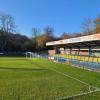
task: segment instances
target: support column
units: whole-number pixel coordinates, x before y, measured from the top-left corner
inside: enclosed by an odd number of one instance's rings
[[[59,47],[58,47],[53,48],[55,49],[55,53],[58,54],[62,53],[61,52]]]
[[[78,56],[80,56],[80,47],[78,47]]]
[[[64,54],[66,54],[66,47],[64,47]]]
[[[70,47],[70,55],[72,55],[72,47]]]
[[[54,47],[55,53],[56,55],[57,53],[57,47]]]
[[[91,54],[91,46],[89,46],[88,55],[90,58]]]

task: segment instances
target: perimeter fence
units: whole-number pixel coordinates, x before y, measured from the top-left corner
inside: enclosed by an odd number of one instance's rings
[[[81,60],[81,57],[81,56],[77,56],[77,58],[80,58],[80,59],[76,59],[76,55],[75,56],[73,55],[68,59],[69,58],[65,58],[60,56],[54,55],[56,56],[50,56],[46,54],[44,54],[32,53],[32,57],[34,57],[43,59],[47,59],[52,61],[66,64],[70,64],[75,66],[80,67],[84,69],[88,69],[96,71],[100,71],[100,57],[96,57],[92,56],[93,57],[88,57],[88,58],[87,60],[87,56],[82,56],[83,60],[82,58]]]

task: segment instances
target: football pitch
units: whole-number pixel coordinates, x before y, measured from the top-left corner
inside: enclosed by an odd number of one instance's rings
[[[0,100],[61,100],[100,100],[100,73],[98,72],[94,72],[78,68],[63,64],[57,63],[43,59],[36,58],[28,59],[27,59],[23,57],[1,57],[0,60]]]

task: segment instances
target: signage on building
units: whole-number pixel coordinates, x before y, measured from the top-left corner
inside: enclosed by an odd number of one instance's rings
[[[75,43],[89,41],[100,40],[100,34],[96,34],[92,35],[85,36],[74,38],[61,40],[57,41],[51,42],[46,43],[47,47],[49,45],[58,45],[62,44]]]
[[[98,40],[99,39],[100,41],[100,34],[95,34],[93,37],[94,40]]]

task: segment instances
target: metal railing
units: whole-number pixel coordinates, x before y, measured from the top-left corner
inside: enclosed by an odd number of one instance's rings
[[[67,64],[68,63],[73,65],[84,69],[88,69],[96,71],[100,71],[100,61],[98,60],[99,58],[95,61],[93,59],[96,57],[92,57],[92,60],[93,61],[89,60],[91,58],[88,58],[88,60],[86,60],[87,58],[85,55],[83,60],[79,59],[75,59],[75,57],[72,57],[68,59],[69,58],[66,58],[58,56],[51,56],[43,54],[41,54],[33,53],[32,56],[38,58],[42,58],[54,61],[62,63],[66,63]]]

